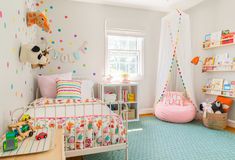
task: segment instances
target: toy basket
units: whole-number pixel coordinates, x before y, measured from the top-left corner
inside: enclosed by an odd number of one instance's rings
[[[225,129],[227,125],[227,117],[228,117],[227,113],[218,114],[210,113],[206,112],[203,116],[203,122],[204,126],[208,127],[208,128],[220,130]]]

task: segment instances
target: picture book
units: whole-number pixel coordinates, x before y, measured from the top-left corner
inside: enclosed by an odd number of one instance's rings
[[[224,80],[222,79],[212,79],[211,84],[211,89],[215,91],[221,91],[223,88],[223,84]]]

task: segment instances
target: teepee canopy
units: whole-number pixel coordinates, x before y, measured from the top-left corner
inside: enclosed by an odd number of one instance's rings
[[[192,57],[191,45],[190,26],[190,19],[188,15],[183,12],[177,10],[170,13],[166,16],[162,18],[161,25],[161,30],[159,51],[158,64],[157,69],[156,90],[156,102],[160,101],[164,95],[166,91],[183,91],[186,93],[187,97],[194,105],[196,108],[196,103],[195,98],[193,80],[193,71],[192,66],[190,62]]]

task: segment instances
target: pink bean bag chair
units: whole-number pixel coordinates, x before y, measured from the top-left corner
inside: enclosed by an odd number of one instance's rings
[[[189,100],[185,99],[183,103],[183,105],[168,105],[166,104],[162,101],[156,104],[155,105],[155,116],[159,119],[165,121],[176,123],[186,123],[191,121],[195,118],[196,114],[196,109],[192,103]]]

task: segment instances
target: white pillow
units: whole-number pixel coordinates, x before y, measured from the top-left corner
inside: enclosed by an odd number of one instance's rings
[[[93,89],[94,83],[92,80],[80,80],[81,82],[81,99],[84,100],[89,99],[93,99],[94,97]]]

